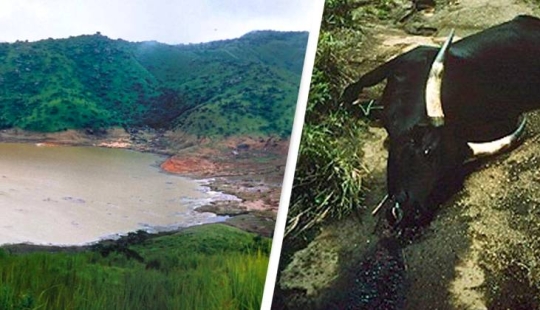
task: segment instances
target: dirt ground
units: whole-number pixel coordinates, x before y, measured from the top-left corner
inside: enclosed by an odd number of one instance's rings
[[[385,269],[395,271],[389,274],[377,266],[366,264],[367,258],[380,255],[378,235],[374,234],[376,220],[368,213],[325,225],[309,244],[295,253],[280,275],[273,308],[299,309],[303,308],[318,309],[340,308],[357,309],[540,309],[540,112],[528,114],[527,133],[523,143],[511,152],[473,164],[461,191],[441,207],[432,223],[423,233],[394,256],[399,258],[399,264]],[[408,23],[399,27],[375,26],[368,29],[369,43],[363,46],[363,52],[373,56],[362,64],[359,72],[366,72],[391,57],[420,44],[432,44],[442,41],[451,28],[455,28],[458,36],[462,37],[511,19],[520,13],[540,16],[540,10],[531,3],[517,0],[464,0],[453,1],[429,14],[415,14]],[[375,206],[383,197],[385,190],[386,151],[382,145],[387,133],[381,128],[371,127],[364,142],[364,163],[370,172],[369,177],[370,190],[366,202],[366,206]],[[336,303],[336,299],[344,298],[359,286],[366,287],[369,283],[362,283],[368,274],[383,283],[391,294],[380,298],[394,302]],[[418,29],[419,25],[437,30],[433,36],[413,36],[403,30]],[[366,295],[364,288],[364,296],[354,298],[377,299]],[[393,282],[399,285],[388,288]]]

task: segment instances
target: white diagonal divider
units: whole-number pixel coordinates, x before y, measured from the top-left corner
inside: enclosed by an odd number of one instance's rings
[[[271,252],[261,307],[262,310],[267,310],[271,309],[273,294],[275,286],[287,218],[292,187],[301,138],[312,75],[315,60],[317,45],[324,6],[324,0],[315,0],[313,5],[313,9],[310,13],[312,16],[311,20],[312,24],[309,30],[309,36],[308,41],[297,102],[293,126],[290,142],[284,178],[282,185],[279,208],[274,232]]]

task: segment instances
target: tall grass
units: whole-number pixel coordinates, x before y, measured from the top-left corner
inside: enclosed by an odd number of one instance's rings
[[[261,300],[268,262],[268,253],[259,249],[235,251],[229,249],[211,254],[203,254],[189,250],[183,253],[177,249],[161,249],[160,257],[145,258],[146,263],[126,258],[123,254],[113,253],[106,257],[91,251],[75,253],[51,253],[9,254],[0,249],[0,309],[166,309],[260,309]]]
[[[360,156],[362,143],[361,136],[364,122],[358,118],[353,108],[341,106],[339,102],[340,94],[352,75],[348,57],[363,35],[352,11],[364,2],[353,0],[330,0],[326,1],[319,39],[307,110],[291,199],[286,235],[297,235],[330,217],[339,218],[346,216],[355,208],[361,205],[363,189]]]
[[[326,0],[321,26],[301,143],[291,199],[286,233],[289,241],[306,239],[304,232],[329,218],[345,218],[355,209],[364,210],[363,199],[366,188],[364,178],[367,172],[362,168],[362,141],[367,135],[367,124],[373,107],[371,103],[363,108],[363,104],[345,106],[340,99],[342,92],[347,85],[357,80],[362,72],[358,64],[373,61],[373,55],[366,55],[364,42],[367,33],[362,29],[374,21],[380,22],[391,19],[392,12],[401,6],[397,0],[378,0],[374,1],[352,0]]]

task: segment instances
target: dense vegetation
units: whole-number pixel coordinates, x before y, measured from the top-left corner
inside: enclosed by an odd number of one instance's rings
[[[96,245],[93,249],[75,253],[63,252],[56,253],[38,252],[22,254],[10,254],[8,250],[0,248],[0,309],[171,309],[260,309],[271,241],[225,225],[209,225],[190,228],[181,233],[151,238],[143,233],[132,233],[118,242]]]
[[[343,106],[339,100],[344,87],[359,77],[353,65],[360,52],[359,47],[364,36],[361,28],[368,21],[388,18],[387,13],[392,5],[392,1],[331,0],[326,1],[317,50],[316,58],[299,155],[289,210],[289,218],[286,234],[297,234],[310,228],[329,217],[340,218],[348,215],[356,208],[362,209],[362,200],[365,189],[361,179],[365,175],[360,157],[362,145],[362,138],[366,133],[366,116],[370,110],[356,106]]]
[[[173,126],[189,133],[201,135],[223,135],[253,133],[278,134],[286,136],[290,133],[307,39],[307,33],[297,32],[258,31],[249,33],[238,39],[191,45],[172,46],[155,42],[133,43],[121,40],[112,40],[99,33],[57,40],[50,39],[34,42],[0,43],[0,128],[16,127],[36,131],[59,131],[72,128],[102,129],[113,126],[169,128]]]

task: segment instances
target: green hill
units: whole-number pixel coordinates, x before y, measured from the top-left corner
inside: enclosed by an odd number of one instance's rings
[[[169,45],[156,42],[142,42],[134,43],[121,40],[112,40],[100,34],[79,36],[66,39],[50,39],[34,42],[0,43],[0,128],[16,127],[37,131],[59,131],[72,128],[86,128],[99,129],[113,126],[174,128],[197,135],[228,135],[254,133],[286,135],[290,133],[307,39],[306,32],[290,32],[256,31],[237,39],[186,45]]]

